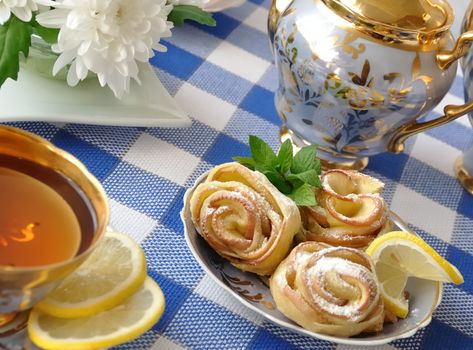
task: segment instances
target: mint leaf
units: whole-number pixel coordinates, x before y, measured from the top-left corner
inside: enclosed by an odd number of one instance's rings
[[[317,157],[315,160],[315,163],[312,169],[316,171],[320,176],[321,173],[321,164],[319,159]]]
[[[50,44],[54,44],[58,42],[59,29],[55,28],[48,28],[44,27],[34,20],[32,23],[33,25],[33,29],[34,33],[41,37],[43,40]]]
[[[291,172],[294,174],[298,174],[310,169],[315,169],[317,161],[315,157],[316,151],[316,145],[307,146],[302,148],[294,157],[293,162],[291,168]]]
[[[207,12],[196,6],[188,5],[176,5],[173,9],[168,16],[168,20],[172,22],[177,26],[182,26],[186,20],[191,20],[203,25],[216,26],[216,22],[211,13]]]
[[[316,205],[315,192],[321,185],[319,176],[321,172],[319,159],[315,158],[316,146],[308,146],[303,148],[293,157],[293,147],[290,141],[288,140],[282,144],[277,156],[268,144],[256,136],[250,134],[249,142],[252,158],[244,157],[233,157],[233,159],[253,170],[257,170],[266,176],[271,183],[278,188],[279,191],[295,201],[298,206],[312,206]]]
[[[256,163],[263,164],[269,166],[275,166],[278,160],[276,155],[269,145],[261,139],[253,135],[249,135],[249,143],[252,156]]]
[[[256,164],[255,170],[259,171],[260,172],[266,176],[271,183],[277,187],[280,192],[284,194],[288,194],[292,192],[293,189],[290,183],[288,183],[282,174],[281,174],[276,170],[266,165],[262,164]]]
[[[232,159],[245,166],[251,169],[251,170],[255,170],[256,161],[252,158],[246,157],[234,156],[236,157],[232,157]]]
[[[293,160],[293,148],[292,144],[290,140],[286,140],[281,146],[277,158],[278,156],[279,168],[280,172],[284,174],[285,173],[289,170],[292,164]]]
[[[313,169],[312,169],[296,174],[289,174],[287,175],[287,179],[291,181],[294,185],[294,181],[296,183],[306,183],[312,186],[316,187],[320,187],[321,185],[320,179],[319,176],[319,172]]]
[[[20,53],[27,57],[29,53],[29,49],[31,42],[32,27],[30,23],[25,23],[12,15],[10,19],[7,22],[0,26],[0,85],[1,87],[8,77],[16,81],[18,77],[19,67]]]
[[[302,185],[293,190],[292,193],[286,195],[290,198],[295,201],[297,205],[302,206],[315,206],[317,203],[315,198],[315,194],[313,188],[308,184],[306,183]]]

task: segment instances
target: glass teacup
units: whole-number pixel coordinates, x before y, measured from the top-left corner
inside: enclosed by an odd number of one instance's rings
[[[91,212],[87,229],[89,233],[87,237],[81,232],[79,248],[71,257],[51,264],[26,266],[16,265],[17,266],[0,265],[0,344],[3,338],[20,330],[26,325],[28,311],[60,283],[62,279],[72,272],[89,256],[105,233],[109,217],[109,208],[105,192],[99,182],[86,168],[80,161],[68,153],[56,147],[43,138],[22,130],[2,125],[0,129],[0,157],[3,161],[0,166],[5,168],[5,159],[14,164],[28,164],[32,169],[27,175],[34,177],[53,189],[69,204],[75,194],[83,197],[83,204],[70,206],[77,218],[81,230],[85,227],[81,219],[85,212]],[[62,184],[43,179],[35,169],[46,169],[66,180]],[[4,233],[0,235],[0,242],[6,250],[11,242]],[[37,254],[48,254],[43,251]]]

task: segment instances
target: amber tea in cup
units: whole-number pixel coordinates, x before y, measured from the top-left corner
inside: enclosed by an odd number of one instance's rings
[[[78,186],[68,179],[62,174],[54,170],[30,161],[0,154],[0,266],[12,266],[16,267],[37,266],[52,264],[71,259],[91,244],[96,221],[94,213],[89,202]]]
[[[36,135],[14,128],[0,125],[0,337],[19,329],[18,319],[25,319],[21,312],[29,309],[39,301],[87,258],[105,232],[108,222],[109,210],[105,193],[101,185],[79,160]]]

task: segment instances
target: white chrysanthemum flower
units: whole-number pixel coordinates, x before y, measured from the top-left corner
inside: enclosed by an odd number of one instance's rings
[[[39,23],[45,27],[60,28],[58,43],[52,46],[53,51],[60,54],[53,68],[53,75],[57,74],[61,69],[70,64],[66,82],[73,87],[86,78],[89,71],[96,73],[101,86],[109,85],[117,98],[121,98],[129,89],[131,77],[139,83],[137,62],[146,62],[154,55],[153,50],[166,51],[165,47],[159,43],[161,38],[171,36],[172,23],[167,20],[168,14],[172,9],[172,5],[167,5],[165,0],[59,0],[55,2],[47,0],[36,0],[38,3],[55,7],[55,9],[39,14],[36,18]]]
[[[29,22],[32,17],[32,12],[38,10],[36,3],[32,0],[0,0],[0,25],[4,25],[10,18],[12,12],[16,17],[25,22]]]
[[[168,2],[174,5],[192,5],[197,6],[207,11],[212,12],[216,12],[228,8],[240,6],[246,0],[170,0]]]

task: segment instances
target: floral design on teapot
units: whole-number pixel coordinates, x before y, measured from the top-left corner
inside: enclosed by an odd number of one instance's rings
[[[269,29],[276,64],[279,74],[279,86],[275,96],[276,108],[296,144],[314,143],[319,145],[319,155],[326,160],[338,163],[344,163],[390,150],[392,140],[398,133],[413,124],[419,125],[416,120],[434,108],[447,92],[456,74],[456,63],[453,59],[441,69],[437,55],[440,51],[451,50],[455,45],[446,23],[435,35],[431,44],[419,43],[418,47],[412,44],[415,37],[410,29],[405,33],[399,29],[398,39],[394,40],[392,33],[384,38],[377,33],[367,34],[331,8],[325,3],[342,2],[344,0],[292,0],[283,11],[276,11],[276,0],[270,10]],[[403,35],[409,40],[409,45],[402,43]]]

